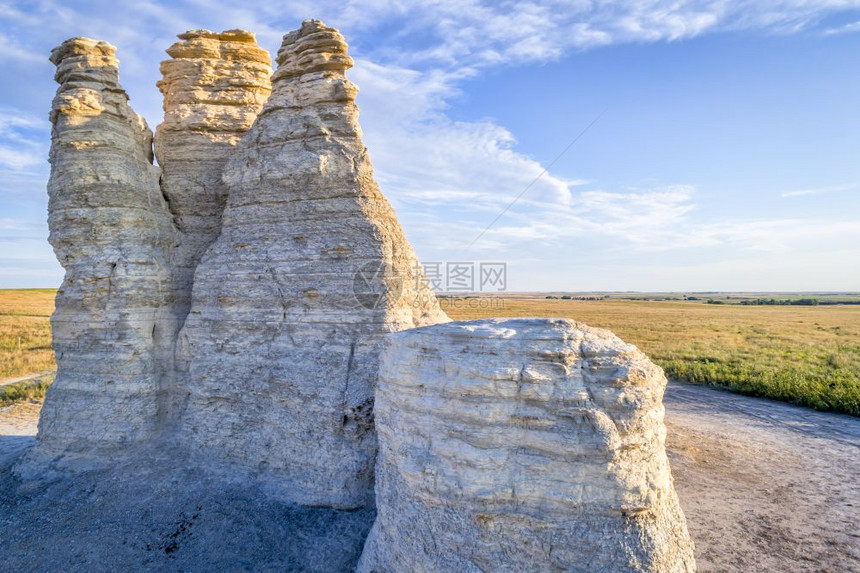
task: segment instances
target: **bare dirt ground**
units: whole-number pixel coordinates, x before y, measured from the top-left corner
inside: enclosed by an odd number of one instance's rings
[[[700,571],[851,572],[860,569],[860,418],[824,413],[702,387],[671,383],[666,395],[668,446],[677,491],[694,541]],[[372,519],[372,514],[298,509],[271,503],[261,505],[255,492],[236,486],[213,495],[204,477],[174,472],[165,483],[174,484],[155,494],[123,485],[120,496],[152,496],[133,505],[144,510],[129,510],[102,476],[94,475],[86,492],[97,518],[85,531],[63,517],[70,513],[64,505],[80,502],[63,498],[72,486],[63,482],[39,486],[40,492],[9,477],[9,468],[33,440],[40,405],[29,404],[0,409],[0,570],[22,571],[52,569],[97,571],[110,569],[187,570],[211,567],[234,569],[332,570],[332,559],[348,569]],[[341,546],[313,547],[314,535],[342,537],[348,540]],[[213,543],[233,556],[230,560],[211,561]],[[189,478],[201,497],[187,508]],[[284,539],[300,540],[284,545]]]
[[[6,470],[24,451],[33,441],[37,430],[38,417],[41,409],[41,403],[23,403],[0,408],[0,468]]]
[[[666,393],[668,448],[676,487],[695,546],[700,571],[816,571],[841,572],[860,571],[860,418],[812,411],[768,400],[747,397],[698,386],[672,383]]]

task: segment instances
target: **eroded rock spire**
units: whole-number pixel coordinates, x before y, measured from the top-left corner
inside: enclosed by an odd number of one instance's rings
[[[179,35],[180,40],[166,51],[172,58],[161,63],[162,80],[157,84],[164,97],[164,120],[157,128],[155,138],[155,152],[163,171],[161,184],[180,233],[181,244],[174,256],[180,288],[179,298],[186,314],[190,299],[190,289],[194,269],[203,253],[220,232],[221,216],[226,200],[226,190],[222,180],[222,172],[231,152],[253,123],[271,91],[271,60],[268,52],[258,46],[253,33],[242,30],[232,30],[220,33],[203,30],[192,30]]]
[[[162,80],[157,83],[164,97],[164,120],[157,128],[154,143],[156,156],[162,169],[161,188],[173,216],[178,232],[178,242],[170,259],[175,285],[172,309],[181,326],[189,310],[194,272],[204,252],[219,234],[227,192],[222,179],[222,173],[231,153],[253,123],[271,91],[271,59],[269,53],[257,45],[253,33],[242,30],[232,30],[219,33],[205,30],[192,30],[178,35],[179,41],[166,50],[172,58],[161,63]],[[187,361],[178,361],[165,384],[161,405],[165,425],[172,432],[187,396]],[[172,333],[175,343],[178,329]]]
[[[169,310],[174,287],[169,266],[170,252],[177,239],[170,214],[159,188],[159,169],[152,164],[152,135],[143,119],[128,106],[126,93],[119,84],[115,48],[107,43],[85,38],[72,38],[51,52],[59,87],[52,106],[51,176],[48,183],[50,242],[66,273],[52,318],[53,343],[59,370],[42,409],[36,454],[74,454],[138,443],[151,437],[157,424],[159,383],[170,368],[173,341],[165,333],[176,328]]]
[[[207,251],[195,273],[192,308],[180,337],[180,355],[190,360],[191,397],[183,422],[196,452],[269,475],[290,499],[303,504],[354,507],[371,504],[376,439],[373,424],[373,391],[383,333],[447,321],[423,278],[415,256],[391,208],[377,187],[357,120],[356,88],[343,74],[353,64],[341,34],[318,21],[306,21],[299,30],[286,35],[278,55],[271,97],[223,171],[228,197],[220,236]]]

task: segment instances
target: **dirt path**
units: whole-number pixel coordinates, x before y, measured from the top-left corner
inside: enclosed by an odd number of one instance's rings
[[[843,572],[860,571],[860,418],[820,413],[775,402],[735,395],[708,388],[671,383],[666,395],[668,446],[675,483],[696,548],[699,571],[816,571]],[[7,468],[33,440],[39,405],[18,405],[0,409],[0,468]]]
[[[13,458],[17,458],[33,440],[37,430],[38,418],[42,403],[21,403],[0,408],[0,468],[6,469],[10,465]]]
[[[37,374],[33,374],[22,377],[14,378],[0,379],[0,386],[4,386],[28,381],[35,380],[49,376],[55,374],[55,371],[48,371]]]
[[[687,384],[671,384],[666,394],[668,447],[676,488],[693,538],[700,571],[860,571],[860,418],[817,412],[767,400],[757,399]]]

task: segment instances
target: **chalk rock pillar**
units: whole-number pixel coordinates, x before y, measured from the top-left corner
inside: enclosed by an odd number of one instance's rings
[[[382,356],[376,399],[376,418],[380,449],[376,469],[377,518],[359,565],[359,571],[639,571],[670,572],[695,570],[693,547],[674,489],[665,449],[662,398],[666,382],[663,372],[638,350],[606,331],[559,319],[498,319],[448,324],[390,334]]]
[[[286,35],[278,55],[271,96],[222,173],[228,196],[220,235],[205,253],[195,273],[191,309],[180,337],[179,353],[190,361],[190,398],[182,423],[193,450],[223,467],[232,464],[257,472],[292,502],[346,508],[372,504],[376,438],[373,422],[373,392],[383,334],[447,320],[418,267],[416,258],[391,208],[377,187],[357,120],[356,87],[344,77],[352,62],[341,34],[317,21],[306,21],[299,30]]]
[[[56,298],[56,309],[51,322],[58,370],[43,407],[39,425],[37,453],[63,452],[70,454],[135,444],[149,438],[157,424],[159,383],[169,366],[173,342],[163,335],[171,329],[172,277],[167,261],[177,238],[170,213],[159,188],[159,169],[153,165],[152,136],[144,120],[129,107],[127,95],[119,83],[115,48],[107,43],[84,38],[72,38],[53,50],[50,60],[57,65],[56,80],[60,85],[52,106],[51,176],[48,182],[50,242],[66,274]]]
[[[170,260],[175,279],[175,301],[172,308],[179,325],[172,333],[174,343],[190,308],[193,274],[204,252],[220,233],[227,192],[222,179],[222,172],[232,152],[253,123],[271,91],[271,59],[268,52],[257,45],[253,33],[241,29],[218,33],[205,30],[192,30],[178,35],[179,41],[166,50],[172,58],[161,63],[162,80],[157,84],[163,95],[164,119],[157,129],[154,140],[155,153],[162,170],[161,187],[177,227],[179,240]],[[172,375],[166,382],[161,404],[166,432],[174,432],[188,395],[188,359],[175,361]]]
[[[203,253],[220,233],[221,217],[226,201],[226,189],[222,179],[222,172],[230,154],[253,123],[271,91],[271,60],[268,52],[258,46],[253,33],[241,29],[218,33],[205,30],[192,30],[178,35],[179,41],[166,50],[172,58],[161,63],[162,80],[157,84],[164,97],[164,120],[157,128],[154,142],[156,156],[163,171],[161,184],[180,233],[181,244],[174,254],[178,285],[178,312],[184,317],[188,311],[193,273]]]

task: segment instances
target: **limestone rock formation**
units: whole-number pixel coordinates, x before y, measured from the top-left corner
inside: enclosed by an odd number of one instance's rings
[[[154,142],[156,156],[163,171],[161,185],[175,219],[181,241],[173,260],[179,290],[177,294],[178,310],[183,319],[188,310],[193,272],[203,253],[220,233],[222,213],[226,202],[226,190],[222,180],[222,171],[234,147],[251,126],[271,91],[271,60],[268,52],[258,46],[253,33],[241,29],[219,33],[203,30],[192,30],[179,35],[180,40],[166,51],[172,58],[161,63],[162,80],[157,83],[164,97],[164,121],[157,128]]]
[[[161,188],[173,216],[179,241],[172,253],[170,262],[174,277],[175,287],[172,309],[181,326],[190,308],[193,274],[203,254],[221,231],[221,217],[226,201],[226,189],[222,180],[223,169],[239,141],[251,126],[271,91],[271,59],[268,52],[258,46],[253,33],[241,29],[218,33],[205,30],[191,30],[179,35],[179,41],[166,50],[172,58],[161,63],[162,80],[157,83],[164,97],[164,120],[157,128],[154,140],[155,154],[162,169]],[[174,362],[169,376],[164,380],[161,404],[163,425],[169,431],[173,431],[188,393],[187,361]],[[179,328],[171,333],[175,344]]]
[[[674,492],[665,451],[662,400],[666,377],[642,353],[608,333],[565,320],[496,320],[448,323],[392,210],[378,188],[359,128],[355,86],[344,77],[352,62],[341,34],[315,20],[285,36],[270,84],[268,56],[247,32],[187,31],[168,52],[173,58],[162,64],[165,113],[155,144],[161,169],[153,165],[152,135],[120,87],[113,46],[84,38],[69,39],[52,53],[60,86],[53,104],[49,219],[52,245],[66,272],[52,322],[59,371],[43,408],[38,445],[23,466],[88,456],[114,462],[97,474],[155,497],[178,480],[185,486],[174,498],[201,512],[197,498],[186,503],[197,479],[210,501],[247,484],[277,500],[327,508],[290,512],[309,521],[289,535],[356,527],[347,540],[321,539],[298,551],[314,563],[334,547],[340,563],[350,567],[373,513],[375,463],[377,517],[359,566],[364,571],[558,570],[581,571],[691,571],[695,567],[686,526]],[[354,520],[330,509],[364,508]],[[90,486],[73,499],[91,499]]]
[[[170,363],[173,341],[166,333],[177,330],[169,309],[174,294],[169,252],[177,239],[171,217],[159,187],[159,169],[152,164],[151,133],[143,119],[131,110],[119,81],[114,46],[86,38],[72,38],[53,50],[50,60],[57,65],[56,80],[60,85],[52,106],[51,176],[48,184],[50,241],[66,273],[56,300],[56,310],[52,318],[53,342],[59,372],[49,391],[40,420],[38,454],[65,454],[134,444],[150,438],[157,425],[159,384]]]
[[[359,571],[694,571],[693,547],[675,494],[665,450],[662,397],[666,382],[663,372],[633,346],[624,343],[609,332],[558,319],[497,319],[432,326],[389,335],[382,357],[376,396],[376,417],[380,448],[376,471],[377,517],[359,566]]]
[[[269,477],[287,498],[300,503],[348,508],[371,505],[376,438],[373,426],[373,392],[384,333],[446,321],[389,204],[378,189],[357,122],[356,89],[343,75],[352,64],[341,34],[317,21],[306,21],[299,30],[286,35],[278,55],[271,96],[223,171],[228,199],[219,236],[205,254],[194,276],[192,307],[180,336],[179,358],[189,362],[190,397],[182,422],[193,450],[224,465],[236,465]]]

